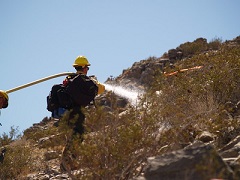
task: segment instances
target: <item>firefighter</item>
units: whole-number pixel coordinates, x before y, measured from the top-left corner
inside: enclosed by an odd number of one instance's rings
[[[67,111],[68,115],[68,119],[64,121],[67,121],[68,126],[71,130],[68,136],[66,145],[63,151],[61,164],[60,166],[61,170],[66,171],[70,173],[72,169],[74,169],[73,161],[76,161],[76,156],[73,151],[74,151],[73,141],[75,143],[77,138],[77,142],[81,143],[83,139],[84,127],[85,116],[82,111],[83,106],[82,106],[77,105],[72,107]],[[105,86],[97,81],[96,79],[89,76],[87,76],[90,64],[85,56],[78,56],[75,60],[73,67],[75,68],[76,72],[77,75],[81,75],[81,78],[83,78],[87,80],[92,80],[94,83],[96,87],[97,84],[97,90],[96,94],[100,94],[104,92],[105,90]],[[67,84],[68,82],[68,77],[64,80],[63,84]],[[78,85],[81,86],[81,84]]]

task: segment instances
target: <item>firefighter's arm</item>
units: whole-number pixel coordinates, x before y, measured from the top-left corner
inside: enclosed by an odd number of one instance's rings
[[[105,86],[99,82],[97,81],[98,90],[98,94],[102,94],[105,90]]]
[[[88,76],[92,79],[90,80],[93,80],[98,87],[98,94],[102,94],[105,90],[105,86],[97,80],[96,76]]]

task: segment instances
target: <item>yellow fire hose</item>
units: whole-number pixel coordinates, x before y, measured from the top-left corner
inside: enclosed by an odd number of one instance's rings
[[[24,88],[40,83],[46,81],[50,79],[56,78],[61,76],[65,76],[70,75],[75,73],[72,72],[65,72],[61,73],[53,75],[43,78],[42,78],[38,80],[36,80],[32,82],[26,84],[13,88],[6,91],[5,91],[7,94],[11,93],[15,91],[17,91]]]
[[[1,108],[5,108],[9,105],[8,104],[9,99],[8,94],[30,86],[40,83],[44,81],[46,81],[50,79],[56,78],[61,76],[65,76],[70,75],[75,73],[71,72],[64,72],[62,73],[56,74],[43,78],[34,81],[20,86],[7,90],[6,91],[0,90],[0,96],[5,98],[7,100],[3,106],[1,104],[0,110]]]
[[[3,97],[7,100],[3,103],[4,102],[0,102],[4,104],[2,104],[0,105],[0,109],[5,108],[6,108],[8,107],[8,103],[9,99],[8,94],[30,86],[43,82],[48,80],[62,76],[65,76],[70,75],[75,73],[72,72],[64,72],[62,73],[56,74],[43,78],[34,81],[17,87],[10,89],[6,91],[0,90],[0,97]],[[1,122],[0,124],[1,126]]]

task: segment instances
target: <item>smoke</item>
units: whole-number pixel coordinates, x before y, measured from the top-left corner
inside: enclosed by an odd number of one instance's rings
[[[144,93],[141,91],[131,90],[127,88],[121,86],[106,84],[104,84],[107,91],[111,91],[120,96],[129,100],[130,103],[135,106],[138,104],[139,100],[139,97]]]

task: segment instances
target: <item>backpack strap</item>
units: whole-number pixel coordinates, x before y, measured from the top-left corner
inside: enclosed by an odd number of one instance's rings
[[[66,86],[68,85],[70,79],[72,79],[78,75],[80,74],[75,73],[74,74],[68,75],[63,81],[63,85]]]

